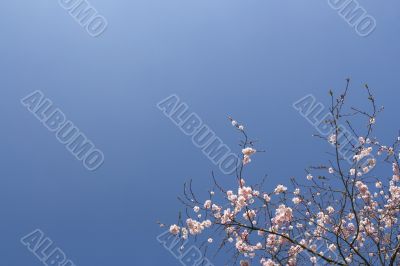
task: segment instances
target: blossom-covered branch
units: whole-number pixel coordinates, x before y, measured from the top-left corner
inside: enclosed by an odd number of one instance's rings
[[[337,265],[399,265],[400,239],[399,209],[400,205],[400,168],[397,154],[400,142],[399,136],[391,146],[381,145],[377,139],[372,137],[377,116],[383,109],[377,107],[375,99],[369,87],[365,85],[366,97],[370,105],[369,111],[363,111],[356,107],[346,108],[350,82],[348,79],[343,93],[337,96],[330,90],[330,116],[323,122],[331,128],[329,136],[314,135],[332,145],[331,157],[323,164],[308,167],[301,178],[292,178],[285,184],[279,184],[271,191],[264,191],[265,177],[259,184],[252,184],[244,178],[244,171],[251,163],[251,158],[259,153],[254,141],[249,138],[244,126],[229,117],[233,127],[241,133],[241,162],[237,168],[235,176],[237,187],[227,188],[221,185],[213,174],[214,187],[209,193],[209,198],[200,201],[193,192],[192,181],[184,186],[184,197],[179,198],[186,208],[186,218],[180,218],[178,223],[170,226],[170,233],[179,236],[184,240],[192,238],[198,240],[204,239],[202,246],[206,253],[208,243],[216,242],[220,243],[218,251],[225,250],[229,263],[243,266],[252,264],[265,266],[322,264]],[[349,153],[352,159],[350,165],[345,158]],[[355,122],[359,118],[365,123],[360,125]]]

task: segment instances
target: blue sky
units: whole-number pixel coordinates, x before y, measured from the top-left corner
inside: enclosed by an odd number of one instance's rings
[[[361,37],[325,1],[217,0],[141,0],[89,1],[108,22],[108,27],[100,37],[93,38],[55,1],[30,1],[15,0],[4,3],[0,12],[1,43],[0,84],[2,93],[1,116],[1,152],[0,205],[1,221],[0,266],[44,265],[19,242],[20,238],[38,228],[56,243],[76,265],[179,265],[177,260],[158,244],[156,236],[163,231],[154,223],[159,220],[168,223],[174,223],[181,206],[175,197],[182,192],[182,184],[192,177],[200,194],[211,186],[210,172],[217,169],[167,117],[155,107],[158,101],[175,93],[231,148],[237,147],[238,136],[225,117],[230,115],[243,122],[250,133],[267,152],[255,157],[247,178],[255,181],[266,173],[270,176],[266,189],[288,181],[291,176],[303,176],[305,167],[322,159],[329,146],[312,138],[314,130],[292,107],[293,102],[311,92],[319,101],[328,103],[328,89],[342,90],[347,76],[352,78],[351,100],[356,105],[362,105],[362,84],[367,82],[374,91],[380,105],[385,105],[386,110],[378,120],[376,135],[385,141],[393,140],[398,131],[397,100],[400,95],[399,89],[400,3],[394,0],[382,2],[362,0],[362,5],[377,21],[377,28],[369,37]],[[105,155],[104,165],[91,173],[20,103],[20,99],[35,90],[41,90]],[[230,184],[230,177],[220,175],[221,182]],[[223,260],[215,259],[215,265],[221,265]]]

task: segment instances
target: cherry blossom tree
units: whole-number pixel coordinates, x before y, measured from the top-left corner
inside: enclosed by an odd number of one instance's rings
[[[230,117],[233,127],[242,135],[240,161],[233,177],[236,181],[236,187],[226,188],[219,183],[216,176],[212,173],[213,185],[206,199],[201,200],[193,193],[192,182],[185,184],[183,196],[179,198],[186,210],[179,216],[179,222],[170,226],[170,233],[184,240],[192,239],[199,242],[205,253],[210,252],[209,245],[218,243],[216,252],[227,256],[227,265],[261,265],[265,266],[282,265],[400,265],[400,227],[399,220],[400,194],[400,172],[398,157],[399,138],[390,146],[381,145],[376,138],[372,137],[377,116],[384,108],[377,108],[375,100],[367,84],[364,88],[367,100],[370,104],[370,110],[364,111],[354,107],[347,108],[347,101],[350,81],[348,78],[344,91],[339,95],[329,92],[330,99],[329,116],[324,122],[331,129],[328,135],[314,135],[319,139],[329,142],[333,147],[325,164],[308,167],[303,175],[297,178],[288,179],[287,184],[280,184],[270,191],[264,191],[266,178],[254,184],[244,178],[245,169],[251,165],[251,158],[259,153],[254,141],[249,138],[245,127]],[[356,129],[353,122],[361,120],[364,124]],[[345,155],[351,154],[351,160],[345,160]]]

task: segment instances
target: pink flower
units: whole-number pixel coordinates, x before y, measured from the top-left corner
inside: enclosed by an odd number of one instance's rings
[[[326,210],[328,211],[328,214],[333,214],[335,210],[334,209],[332,206],[329,206],[329,208],[328,206]]]
[[[333,134],[329,136],[328,142],[332,144],[335,144],[337,140],[336,139],[336,134]]]
[[[280,226],[287,222],[289,222],[293,219],[292,210],[290,207],[287,207],[283,204],[281,204],[278,208],[277,210],[276,208],[275,217],[272,219],[273,223],[274,223]]]
[[[249,156],[257,152],[256,151],[256,150],[250,147],[248,147],[243,149],[242,148],[242,153],[245,155]]]
[[[277,194],[283,193],[287,191],[287,187],[283,186],[284,185],[279,185],[275,188],[274,193]]]
[[[245,155],[243,159],[243,165],[245,165],[251,162],[250,156]]]
[[[212,205],[212,204],[211,200],[206,200],[204,204],[204,208],[206,209],[210,209]]]
[[[173,225],[171,225],[169,231],[171,234],[176,235],[180,232],[180,227],[175,224]]]
[[[298,197],[294,197],[292,200],[295,205],[296,203],[296,205],[300,203],[301,201],[302,200]]]
[[[266,202],[270,202],[271,199],[269,195],[268,194],[264,194],[263,197]]]

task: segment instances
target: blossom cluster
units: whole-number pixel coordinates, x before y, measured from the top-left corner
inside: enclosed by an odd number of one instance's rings
[[[276,184],[273,189],[265,191],[260,184],[248,184],[248,180],[243,177],[242,168],[251,163],[251,158],[257,151],[249,140],[243,126],[231,118],[232,125],[241,131],[244,136],[241,152],[242,162],[237,171],[237,188],[224,189],[214,180],[219,192],[217,198],[213,191],[209,198],[199,203],[193,194],[186,195],[185,205],[189,207],[189,217],[185,223],[170,225],[170,233],[187,239],[191,236],[205,236],[209,245],[214,245],[216,239],[212,228],[223,230],[220,246],[235,250],[233,257],[238,258],[240,266],[247,266],[253,264],[265,266],[286,265],[290,266],[299,265],[399,265],[400,239],[400,174],[399,157],[395,155],[400,138],[391,146],[385,146],[370,137],[371,128],[375,123],[376,113],[368,116],[368,132],[363,136],[358,136],[358,143],[353,143],[353,165],[346,165],[340,157],[338,150],[342,142],[334,133],[326,139],[335,149],[336,162],[330,160],[329,164],[311,168],[299,179],[293,177],[290,189],[288,184]],[[378,162],[382,162],[382,167],[390,165],[389,171],[382,170],[378,177],[374,169],[378,166]],[[330,109],[339,113],[344,96]],[[337,120],[340,115],[333,115],[333,120],[329,122],[338,132]]]

